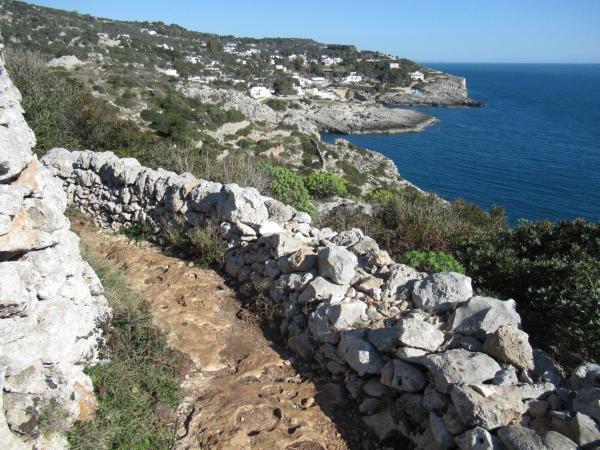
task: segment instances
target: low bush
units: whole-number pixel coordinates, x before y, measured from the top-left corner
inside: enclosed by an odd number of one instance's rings
[[[279,99],[273,98],[269,98],[271,99],[268,99],[263,103],[270,107],[274,110],[276,111],[283,112],[287,110],[288,108],[288,103],[284,101]]]
[[[314,198],[321,199],[330,198],[336,196],[343,196],[347,195],[347,190],[346,185],[343,179],[334,173],[322,172],[313,172],[304,178],[304,183],[309,192]]]
[[[82,450],[103,448],[120,449],[153,449],[170,448],[174,439],[173,430],[162,423],[155,413],[157,404],[165,404],[174,409],[182,397],[179,385],[178,373],[183,361],[183,356],[167,346],[165,336],[152,322],[152,317],[147,304],[139,294],[130,288],[121,274],[112,267],[108,261],[97,259],[83,249],[84,256],[99,276],[113,312],[112,320],[104,326],[107,339],[105,352],[110,361],[85,369],[92,379],[98,402],[98,408],[93,421],[78,423],[66,434],[71,448]]]
[[[316,212],[315,208],[311,200],[310,194],[304,183],[303,178],[286,168],[280,167],[269,166],[268,170],[271,177],[268,190],[273,196],[282,202],[291,205],[300,210],[313,214]]]
[[[584,360],[600,360],[600,224],[578,220],[571,222],[561,222],[557,224],[546,221],[532,222],[522,222],[515,227],[498,232],[481,232],[460,236],[455,243],[456,255],[462,261],[476,288],[506,298],[514,298],[523,319],[525,329],[531,334],[534,344],[550,352],[568,367]]]
[[[400,259],[400,262],[429,273],[442,272],[453,272],[464,273],[464,269],[462,266],[453,256],[443,252],[427,251],[410,251],[403,254]]]

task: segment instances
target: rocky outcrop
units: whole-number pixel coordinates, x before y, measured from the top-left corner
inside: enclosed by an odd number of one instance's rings
[[[193,83],[179,86],[180,91],[186,96],[195,98],[206,104],[221,104],[225,110],[238,110],[253,120],[262,120],[272,124],[281,124],[297,127],[299,131],[307,134],[316,135],[320,133],[336,133],[349,134],[372,133],[396,133],[418,131],[436,122],[434,118],[413,110],[394,108],[389,108],[374,102],[369,103],[342,101],[316,101],[308,105],[297,103],[298,109],[290,109],[284,113],[278,113],[268,106],[238,91],[226,89],[221,89]]]
[[[418,131],[438,121],[434,118],[413,110],[396,108],[388,108],[376,103],[344,102],[328,102],[316,103],[303,109],[290,110],[283,116],[283,123],[300,126],[305,122],[313,124],[320,133],[360,134],[371,133],[397,133]]]
[[[313,359],[343,382],[357,402],[365,423],[382,439],[402,433],[422,449],[455,448],[574,448],[596,441],[600,416],[598,408],[597,364],[576,369],[570,384],[561,379],[560,372],[547,355],[531,350],[513,301],[474,296],[469,277],[453,272],[428,276],[410,267],[394,263],[375,241],[356,229],[340,233],[312,226],[310,216],[260,194],[256,190],[198,180],[188,175],[144,168],[132,160],[117,158],[114,154],[54,149],[43,158],[43,163],[61,180],[70,200],[102,226],[116,228],[146,222],[159,242],[168,224],[183,223],[184,232],[218,220],[222,238],[228,245],[223,268],[242,294],[255,295],[257,287],[267,287],[260,293],[270,299],[281,316],[281,331],[290,348],[302,358]]]
[[[377,97],[377,100],[384,103],[402,106],[441,106],[445,107],[464,106],[483,106],[482,102],[471,99],[468,95],[466,80],[464,77],[458,77],[436,72],[433,76],[429,76],[417,92],[393,91],[387,92]]]
[[[109,311],[99,280],[88,264],[81,259],[78,239],[69,229],[69,223],[64,215],[67,199],[60,181],[53,177],[48,169],[41,166],[31,151],[36,139],[23,118],[19,92],[12,84],[5,70],[3,58],[0,54],[0,222],[0,449],[67,448],[63,437],[50,431],[45,436],[40,433],[39,422],[51,415],[61,428],[66,430],[75,420],[88,420],[93,414],[96,403],[91,380],[83,371],[85,365],[98,360],[98,346],[102,339],[99,324],[108,317]]]

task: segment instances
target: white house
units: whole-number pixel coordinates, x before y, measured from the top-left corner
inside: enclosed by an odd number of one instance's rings
[[[329,85],[329,84],[328,80],[324,77],[323,77],[317,76],[319,77],[311,77],[310,81],[312,85],[317,86],[325,87],[325,86]]]
[[[418,81],[423,81],[424,79],[424,75],[423,73],[419,71],[417,71],[409,73],[410,78],[415,81],[420,80]]]
[[[223,51],[227,53],[234,53],[235,49],[236,49],[237,45],[236,43],[226,43],[223,48]]]
[[[311,88],[313,89],[306,89],[306,95],[311,97],[316,98],[327,100],[337,100],[338,96],[333,92],[328,90],[320,90],[316,88]]]
[[[140,31],[143,33],[146,33],[152,36],[158,35],[156,34],[158,33],[154,30],[151,30],[144,28],[143,27]]]
[[[160,73],[162,73],[168,76],[177,77],[179,77],[179,75],[176,69],[172,68],[168,68],[164,69],[163,68],[155,67],[156,70]]]
[[[396,69],[400,68],[400,63],[396,62],[393,62],[389,63],[389,68],[392,69]]]
[[[192,55],[188,55],[184,57],[185,61],[190,63],[193,64],[198,64],[200,61],[200,57],[198,56]]]
[[[351,72],[351,74],[350,75],[345,77],[341,79],[342,84],[350,84],[360,82],[362,81],[363,77],[355,72]]]
[[[262,86],[254,86],[256,87],[252,87],[249,91],[250,96],[256,99],[264,98],[268,98],[272,96],[272,95],[271,91],[267,88]]]

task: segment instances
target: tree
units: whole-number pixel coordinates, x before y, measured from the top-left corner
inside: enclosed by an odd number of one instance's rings
[[[274,81],[273,86],[276,95],[293,95],[295,92],[292,80],[286,77],[280,77]]]

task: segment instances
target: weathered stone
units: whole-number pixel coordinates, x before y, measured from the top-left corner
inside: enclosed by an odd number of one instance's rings
[[[288,258],[288,262],[291,270],[296,271],[302,271],[302,272],[311,270],[316,264],[318,259],[317,255],[312,248],[303,247],[292,253]]]
[[[471,385],[455,385],[452,390],[451,397],[454,406],[462,422],[468,426],[474,427],[478,426],[490,430],[507,425],[518,419],[526,410],[526,406],[522,401],[518,391],[511,387],[477,384]]]
[[[380,381],[375,378],[371,378],[364,384],[362,388],[365,393],[370,396],[379,398],[384,396],[388,390]]]
[[[361,229],[355,228],[351,228],[353,229],[342,231],[330,240],[335,246],[350,247],[356,244],[364,238],[364,234]]]
[[[358,263],[355,255],[343,247],[339,246],[321,248],[318,252],[319,273],[323,276],[328,278],[336,284],[345,285],[350,283],[354,277],[356,272],[355,270]]]
[[[361,414],[372,415],[380,410],[383,403],[381,400],[371,397],[367,397],[360,403],[359,407],[359,411]]]
[[[34,276],[32,270],[31,264],[21,261],[15,261],[13,262],[0,262],[0,319],[20,315],[24,315],[29,305],[36,301],[36,292],[34,288]]]
[[[585,388],[578,391],[574,400],[573,401],[573,409],[578,412],[585,414],[600,422],[600,388]]]
[[[25,193],[25,190],[22,188],[13,186],[5,185],[0,185],[0,213],[9,216],[15,216],[22,206]]]
[[[455,438],[456,445],[462,450],[500,450],[499,446],[494,443],[492,436],[488,431],[480,427],[475,427],[463,433]]]
[[[454,439],[447,429],[444,423],[443,418],[439,416],[434,412],[430,412],[429,417],[429,424],[435,443],[441,448],[449,448],[454,447]]]
[[[312,217],[308,213],[301,211],[299,211],[294,214],[293,220],[299,223],[305,223],[309,224],[312,223]]]
[[[515,309],[515,302],[512,300],[503,301],[493,298],[476,296],[472,298],[466,303],[460,306],[454,313],[451,324],[451,330],[465,335],[474,336],[480,339],[484,339],[487,334],[493,333],[502,325],[511,325],[515,327],[519,327],[521,322],[520,317]]]
[[[375,252],[379,250],[379,246],[376,241],[372,237],[365,236],[356,243],[350,248],[357,256],[361,256],[366,254]]]
[[[473,296],[470,277],[454,272],[446,272],[444,273],[435,273],[415,284],[412,294],[412,300],[417,307],[422,309],[439,313],[447,311],[451,309],[456,305],[466,301]]]
[[[368,331],[368,337],[369,341],[375,345],[379,351],[384,352],[394,352],[396,345],[395,338],[397,331],[397,326],[389,327],[370,329]]]
[[[484,352],[497,359],[512,364],[517,367],[523,369],[530,370],[534,369],[533,351],[529,343],[528,335],[523,331],[511,325],[501,325],[497,330],[488,335],[483,345]]]
[[[265,221],[261,223],[258,232],[261,235],[267,235],[272,234],[281,233],[285,231],[282,226],[278,223],[272,220],[265,220]]]
[[[260,242],[264,243],[271,249],[271,253],[274,258],[279,258],[294,252],[301,248],[305,245],[302,240],[288,232],[274,234],[263,236],[260,240]]]
[[[294,215],[295,211],[292,207],[288,206],[277,200],[269,198],[265,201],[265,205],[268,211],[269,215],[271,219],[281,223],[290,221]]]
[[[428,411],[436,411],[440,413],[445,412],[451,400],[445,395],[438,392],[433,385],[429,384],[425,389],[423,395],[422,406]]]
[[[361,376],[368,374],[379,374],[383,366],[383,363],[376,349],[366,340],[362,337],[364,333],[360,330],[352,330],[350,331],[342,331],[340,334],[340,340],[337,352],[339,357],[345,361]]]
[[[321,277],[317,277],[308,285],[300,295],[298,300],[299,304],[307,304],[315,302],[327,301],[331,303],[335,303],[341,301],[344,297],[349,287],[332,283]]]
[[[427,384],[427,380],[424,374],[416,367],[401,360],[395,359],[385,365],[381,371],[381,378],[380,380],[382,384],[398,391],[411,392],[417,392],[423,389]]]
[[[573,370],[570,380],[571,389],[592,388],[600,388],[600,365],[593,363],[582,363]]]
[[[417,363],[421,361],[423,356],[427,355],[427,352],[425,350],[417,349],[409,347],[403,347],[396,349],[394,353],[399,359],[410,362],[415,362]]]
[[[217,211],[221,219],[232,222],[238,221],[252,225],[258,225],[268,218],[269,214],[265,204],[265,200],[255,188],[242,188],[235,184],[229,184],[223,186],[221,193],[222,195],[222,201],[217,204]]]
[[[375,290],[380,288],[384,281],[380,278],[371,276],[362,280],[356,287],[358,291],[371,295],[373,294]]]
[[[369,416],[363,416],[362,419],[369,429],[376,435],[378,439],[383,440],[391,436],[391,435],[399,430],[398,424],[394,419],[391,407],[387,407],[379,412]]]
[[[429,351],[436,351],[444,341],[444,334],[434,326],[421,320],[412,318],[406,318],[399,321],[397,325],[398,332],[396,336],[397,340],[401,345]]]
[[[440,392],[449,393],[452,384],[464,384],[481,383],[493,379],[495,374],[502,369],[493,359],[486,355],[481,353],[475,353],[460,349],[446,351],[438,354],[431,354],[423,357],[422,362],[428,369],[432,375],[435,381],[436,387]]]
[[[382,300],[387,303],[402,300],[410,300],[410,290],[414,282],[420,279],[420,275],[414,268],[401,264],[396,264],[391,268],[387,279],[382,288]]]
[[[600,445],[600,427],[590,416],[577,412],[569,424],[569,436],[581,446],[589,446]]]
[[[578,448],[576,444],[566,437],[558,433],[552,431],[539,434],[533,430],[519,426],[513,425],[504,427],[498,430],[498,436],[507,450],[574,450]]]

